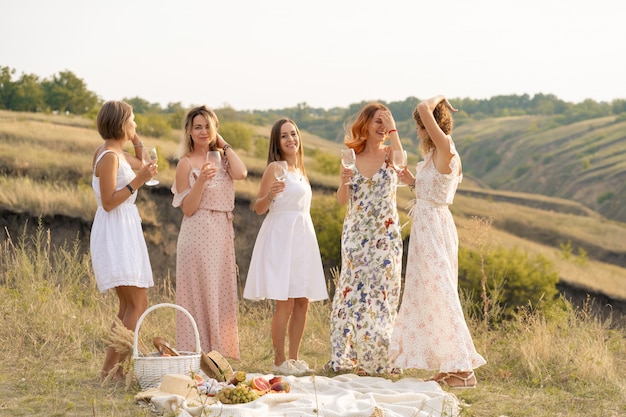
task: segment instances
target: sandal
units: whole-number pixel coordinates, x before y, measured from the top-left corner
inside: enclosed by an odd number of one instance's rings
[[[392,378],[399,378],[402,374],[403,376],[403,369],[401,368],[392,368],[389,374],[389,377]]]
[[[451,388],[476,388],[477,382],[475,375],[473,371],[467,372],[460,372],[440,373],[430,379],[437,382],[441,385]],[[453,381],[458,381],[458,383],[454,383]],[[466,376],[462,376],[463,374],[467,374]]]

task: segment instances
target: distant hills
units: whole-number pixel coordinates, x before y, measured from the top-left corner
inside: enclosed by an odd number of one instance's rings
[[[454,130],[453,136],[462,156],[465,172],[479,180],[482,185],[490,188],[559,197],[579,202],[607,218],[626,222],[626,118],[617,116],[593,118],[566,125],[556,125],[551,116],[521,116],[513,117],[492,118],[465,123]]]

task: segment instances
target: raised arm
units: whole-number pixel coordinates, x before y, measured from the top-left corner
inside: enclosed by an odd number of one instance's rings
[[[438,170],[443,173],[449,173],[449,163],[452,157],[450,150],[450,142],[447,135],[440,127],[434,115],[434,111],[437,106],[443,103],[451,112],[459,111],[453,107],[443,95],[439,95],[426,100],[419,103],[417,108],[422,122],[436,149],[434,156],[434,161]]]
[[[389,139],[390,139],[390,145],[392,149],[392,153],[397,150],[402,151],[403,149],[396,127],[395,121],[390,111],[385,111],[381,113],[381,118]]]
[[[233,180],[242,180],[247,178],[247,169],[245,165],[233,148],[225,141],[221,135],[217,134],[217,146],[223,149],[224,157],[227,158],[229,167],[228,170],[229,174]]]

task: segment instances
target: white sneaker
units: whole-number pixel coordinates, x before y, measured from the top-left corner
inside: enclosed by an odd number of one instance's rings
[[[299,375],[303,373],[303,372],[296,368],[293,363],[288,360],[284,362],[280,365],[273,365],[272,368],[273,373],[277,375]]]
[[[289,361],[295,368],[303,373],[313,372],[305,361],[301,360],[296,360],[290,359]]]

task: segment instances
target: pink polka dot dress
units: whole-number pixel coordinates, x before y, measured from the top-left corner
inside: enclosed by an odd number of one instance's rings
[[[183,217],[177,243],[176,278],[176,303],[189,311],[198,326],[202,350],[206,352],[215,350],[227,357],[239,359],[238,324],[237,320],[238,308],[237,281],[234,242],[233,215],[235,191],[233,181],[227,171],[227,160],[223,159],[223,166],[214,179],[206,182],[199,207],[193,215]],[[190,320],[183,314],[177,311],[176,330],[176,346],[180,351],[196,351],[195,336]],[[179,207],[197,178],[199,170],[191,168],[189,180],[190,188],[177,194],[175,184],[171,187],[174,194],[173,207]]]

